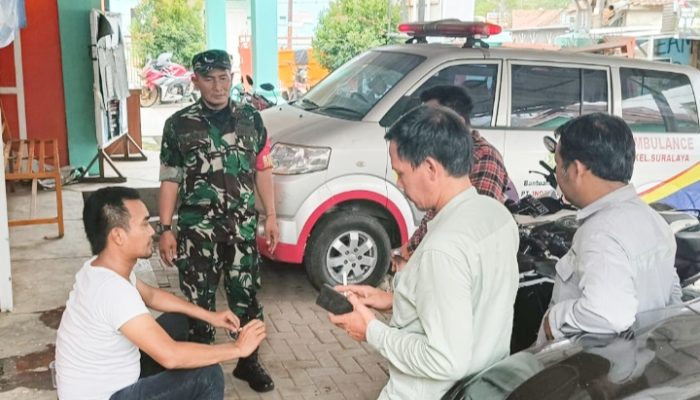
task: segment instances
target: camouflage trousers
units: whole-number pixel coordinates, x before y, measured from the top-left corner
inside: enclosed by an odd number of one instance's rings
[[[175,262],[179,272],[180,288],[189,301],[211,311],[216,311],[215,297],[218,285],[222,275],[228,306],[241,320],[241,326],[253,319],[263,319],[262,307],[257,300],[256,294],[261,285],[259,269],[260,257],[255,240],[239,243],[213,242],[195,232],[178,234],[178,257]],[[205,343],[213,343],[215,336],[215,328],[204,321],[191,318],[189,322],[189,333],[190,341]]]

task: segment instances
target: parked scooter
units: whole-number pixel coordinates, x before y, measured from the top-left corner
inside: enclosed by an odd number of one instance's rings
[[[170,102],[187,101],[191,100],[196,101],[199,96],[195,90],[192,81],[192,72],[187,70],[184,66],[171,61],[172,53],[161,53],[157,59],[148,61],[142,71],[143,82],[140,101],[141,107],[150,107],[160,102],[165,103]]]
[[[231,90],[231,97],[235,103],[249,104],[260,111],[271,107],[277,104],[277,99],[276,94],[274,100],[269,99],[262,94],[257,92],[254,88],[254,83],[252,78],[247,74],[245,78],[250,88],[253,88],[252,91],[246,91],[245,87],[243,84],[243,77],[239,84],[233,86]],[[263,91],[274,93],[275,89],[274,85],[267,83],[264,83],[259,86]]]
[[[528,347],[536,340],[538,329],[550,302],[556,272],[555,267],[557,261],[567,253],[571,246],[574,235],[579,225],[573,207],[563,202],[561,198],[552,197],[534,198],[527,196],[518,203],[509,205],[518,223],[520,242],[518,261],[520,274],[519,289],[515,300],[513,330],[511,340],[511,352],[514,353]],[[674,232],[677,244],[676,267],[683,290],[683,301],[700,297],[700,293],[690,285],[700,278],[700,218],[687,213],[656,205],[652,205],[669,224]],[[546,173],[531,171],[544,175],[547,182],[555,189],[557,188],[555,170],[543,162],[539,162],[547,171]],[[556,143],[553,138],[545,137],[545,146],[553,154]]]

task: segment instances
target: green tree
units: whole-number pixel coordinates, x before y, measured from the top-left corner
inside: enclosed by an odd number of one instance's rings
[[[140,0],[134,11],[131,26],[131,33],[134,53],[139,59],[144,60],[157,57],[160,53],[169,52],[173,53],[172,61],[189,66],[193,55],[205,49],[203,0]]]
[[[312,44],[316,57],[321,65],[329,70],[333,70],[366,49],[386,44],[388,35],[387,29],[388,25],[394,31],[399,21],[400,11],[399,6],[391,6],[391,21],[388,21],[388,0],[334,0],[320,17]]]

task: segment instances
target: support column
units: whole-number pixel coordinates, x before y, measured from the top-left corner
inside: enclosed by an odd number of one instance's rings
[[[253,0],[251,4],[252,34],[253,76],[256,87],[263,83],[271,83],[279,90],[278,65],[277,22],[277,0]]]
[[[11,262],[9,240],[8,211],[8,205],[6,196],[5,179],[5,172],[4,157],[0,155],[0,211],[0,240],[0,311],[12,311],[13,307],[13,298],[11,272]],[[2,122],[5,116],[0,114],[0,136],[2,133]],[[2,141],[0,141],[0,154],[4,150]]]
[[[21,36],[18,30],[15,35],[14,45],[15,77],[17,92],[17,104],[19,124],[19,139],[27,139],[26,101],[25,95],[23,71],[22,54]]]
[[[216,49],[227,50],[226,24],[226,0],[205,0],[205,26],[208,49]]]

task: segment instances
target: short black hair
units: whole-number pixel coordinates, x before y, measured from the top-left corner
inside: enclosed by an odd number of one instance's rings
[[[120,227],[129,230],[129,220],[131,216],[124,203],[125,200],[140,200],[139,192],[132,188],[131,187],[106,187],[98,190],[91,195],[86,199],[83,211],[83,220],[85,232],[89,241],[93,255],[97,255],[105,249],[108,235],[113,228]]]
[[[441,104],[440,105],[450,108],[462,117],[467,124],[470,124],[470,116],[474,107],[472,98],[464,87],[452,85],[437,85],[423,91],[420,95],[420,100],[424,103],[434,99]]]
[[[578,160],[589,168],[594,175],[602,179],[626,183],[630,181],[633,173],[635,157],[635,144],[632,132],[624,120],[618,117],[603,113],[594,113],[581,116],[571,120],[556,129],[555,136],[559,138],[559,153],[565,168],[574,160]]]
[[[385,139],[396,143],[398,156],[407,161],[416,169],[427,157],[431,157],[439,162],[451,176],[458,177],[469,175],[472,163],[473,143],[469,128],[458,114],[447,107],[422,105],[408,112],[392,125],[386,134]]]

